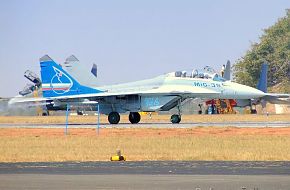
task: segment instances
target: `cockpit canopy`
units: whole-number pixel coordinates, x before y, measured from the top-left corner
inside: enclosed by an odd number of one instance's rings
[[[195,69],[191,70],[187,71],[188,70],[181,71],[177,71],[173,73],[170,73],[170,75],[174,75],[174,77],[191,78],[209,79],[211,79],[215,81],[221,81],[223,82],[227,80],[225,79],[221,76],[212,68],[208,66],[207,66],[200,70]]]

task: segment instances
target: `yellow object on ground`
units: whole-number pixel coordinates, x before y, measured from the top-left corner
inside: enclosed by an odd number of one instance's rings
[[[158,115],[158,112],[139,112],[140,115]]]
[[[121,156],[115,155],[117,156],[113,156],[109,159],[112,161],[126,161],[126,157],[125,156]]]

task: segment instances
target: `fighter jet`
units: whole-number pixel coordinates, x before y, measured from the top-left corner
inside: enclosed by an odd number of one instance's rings
[[[98,104],[100,108],[101,113],[108,115],[108,121],[112,124],[118,124],[120,120],[120,113],[124,113],[129,112],[129,120],[132,124],[140,122],[141,117],[139,111],[147,112],[164,111],[168,111],[177,106],[177,113],[171,116],[171,123],[179,123],[181,119],[180,105],[189,98],[216,99],[240,99],[247,100],[260,98],[286,96],[282,95],[270,94],[254,88],[226,80],[209,68],[202,71],[197,70],[185,71],[178,71],[165,74],[151,79],[109,86],[101,86],[91,87],[80,84],[76,79],[55,62],[47,55],[44,55],[40,60],[41,74],[43,97],[35,98],[23,98],[16,101],[17,103],[24,102],[44,102],[49,105],[56,106]]]

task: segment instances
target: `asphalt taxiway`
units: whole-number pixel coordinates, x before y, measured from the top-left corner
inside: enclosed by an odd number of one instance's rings
[[[113,125],[105,123],[102,123],[98,126],[101,128],[130,128],[134,127],[139,128],[180,128],[203,127],[250,127],[254,128],[269,127],[290,127],[290,122],[270,122],[264,121],[266,122],[195,122],[187,123],[173,124],[168,122],[164,123],[141,123],[137,124],[125,123],[120,123],[116,125]],[[15,124],[12,123],[8,124],[0,124],[0,128],[9,128],[13,127],[22,128],[62,128],[66,125],[64,124],[25,124],[27,123],[21,124]],[[71,128],[96,128],[97,124],[96,122],[95,124],[89,123],[78,123],[80,124],[75,123],[77,124],[69,124],[70,129]]]
[[[56,163],[0,163],[0,189],[96,189],[191,189],[198,190],[207,189],[216,190],[220,189],[225,190],[243,189],[262,190],[289,190],[290,184],[290,162],[252,162],[194,161],[147,161],[145,162],[62,162]]]

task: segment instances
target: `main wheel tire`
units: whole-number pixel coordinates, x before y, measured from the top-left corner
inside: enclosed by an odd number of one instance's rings
[[[120,120],[120,116],[118,112],[111,112],[108,116],[108,120],[110,124],[118,124]]]
[[[140,122],[141,118],[140,114],[137,112],[130,112],[129,116],[129,120],[132,124],[136,124]]]
[[[181,116],[180,116],[176,114],[175,114],[171,116],[171,121],[173,124],[180,123],[181,119]]]

